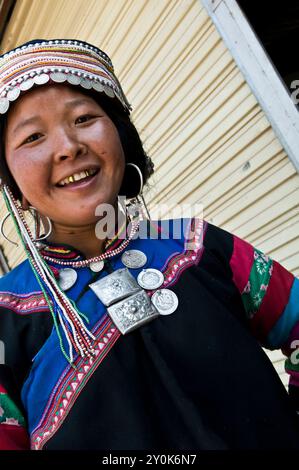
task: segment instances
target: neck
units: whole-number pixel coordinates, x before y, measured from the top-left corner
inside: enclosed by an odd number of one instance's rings
[[[66,244],[71,246],[83,253],[87,259],[97,256],[103,253],[106,239],[100,239],[96,237],[94,225],[86,227],[65,227],[54,225],[51,235],[48,237],[48,241],[59,244]]]

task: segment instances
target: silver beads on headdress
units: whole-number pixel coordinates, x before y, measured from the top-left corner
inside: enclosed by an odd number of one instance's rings
[[[119,100],[125,110],[129,113],[131,108],[115,74],[111,60],[103,51],[84,42],[72,40],[51,40],[45,41],[30,42],[0,57],[0,114],[4,114],[8,111],[10,103],[18,99],[21,93],[39,85],[44,85],[49,82],[60,83],[66,83],[105,94],[108,98],[115,98]]]

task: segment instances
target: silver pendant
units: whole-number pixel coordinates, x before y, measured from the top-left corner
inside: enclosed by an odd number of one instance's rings
[[[89,286],[95,293],[105,306],[109,306],[115,302],[119,301],[126,297],[135,293],[140,289],[133,275],[129,272],[127,268],[123,268],[117,270],[114,272],[89,285]]]
[[[142,270],[139,274],[138,273],[137,280],[138,284],[143,288],[149,290],[153,290],[158,288],[163,284],[164,280],[164,276],[162,272],[156,269],[150,268]]]
[[[100,272],[104,267],[104,261],[101,260],[101,261],[94,262],[90,263],[89,268],[94,272]]]
[[[178,298],[176,294],[172,291],[169,289],[159,289],[152,295],[151,299],[156,308],[161,315],[167,315],[171,314],[177,309],[178,305]]]
[[[138,292],[119,302],[111,306],[107,310],[109,315],[116,326],[122,334],[125,334],[132,331],[159,316],[159,312],[158,312],[148,296],[143,290],[139,290]]]
[[[122,254],[121,259],[122,263],[127,267],[133,269],[137,269],[142,267],[146,264],[147,260],[146,254],[139,250],[128,250]]]
[[[70,268],[66,268],[59,271],[59,277],[58,282],[61,289],[65,291],[66,290],[70,289],[75,283],[77,279],[77,273],[74,269]]]

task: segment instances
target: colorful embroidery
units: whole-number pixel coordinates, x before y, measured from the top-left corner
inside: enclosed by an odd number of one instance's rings
[[[271,330],[276,324],[282,316],[289,302],[292,288],[294,281],[294,276],[278,263],[274,260],[272,260],[273,266],[267,291],[259,308],[251,319],[251,326],[253,333],[266,347],[270,346],[267,340],[269,334]]]
[[[19,294],[3,291],[0,294],[0,307],[7,308],[19,314],[24,315],[29,314],[35,312],[48,311],[49,308],[45,299],[42,292],[32,292],[28,294]]]
[[[32,434],[31,441],[31,448],[37,450],[42,449],[45,444],[59,428],[68,414],[81,391],[97,368],[121,335],[110,319],[110,317],[106,317],[93,333],[99,338],[95,350],[95,358],[87,359],[78,358],[75,364],[76,370],[69,366],[63,381],[59,381],[57,387],[51,395],[51,398],[39,424]]]
[[[254,251],[254,262],[251,269],[249,279],[244,289],[242,296],[242,300],[247,314],[249,318],[252,318],[259,308],[266,293],[272,273],[273,269],[273,264],[271,259],[260,251],[256,249]]]
[[[264,254],[245,241],[233,235],[234,247],[230,262],[233,280],[241,295],[245,311],[250,321],[250,327],[253,334],[266,347],[277,347],[281,346],[287,337],[298,318],[299,313],[298,306],[298,285],[293,275],[277,262]]]
[[[172,255],[169,257],[161,270],[163,272],[165,280],[162,287],[168,287],[174,285],[178,280],[183,272],[190,266],[198,264],[203,252],[203,241],[205,232],[208,224],[202,219],[192,219],[189,225],[187,241],[185,244],[186,248],[192,247],[192,249],[187,249],[182,253]]]
[[[25,426],[25,421],[20,411],[17,407],[9,397],[4,388],[0,384],[0,425],[4,424],[6,425]]]
[[[80,259],[81,258],[77,251],[67,248],[63,246],[52,246],[48,245],[50,246],[46,246],[41,250],[41,254],[44,256],[50,256],[53,258],[69,260],[73,260]]]

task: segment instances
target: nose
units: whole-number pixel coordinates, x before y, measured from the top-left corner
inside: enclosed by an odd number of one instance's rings
[[[77,138],[76,133],[66,129],[60,128],[56,133],[54,137],[54,161],[58,162],[69,159],[75,159],[79,156],[84,155],[87,151],[86,145]]]

